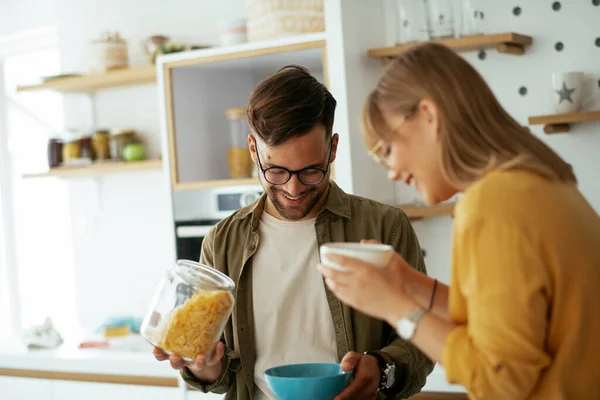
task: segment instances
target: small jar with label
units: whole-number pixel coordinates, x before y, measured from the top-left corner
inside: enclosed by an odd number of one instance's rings
[[[48,142],[48,150],[47,148],[48,156],[48,164],[50,168],[54,168],[58,167],[62,164],[63,160],[63,153],[62,155],[63,147],[63,140],[59,138],[50,138]]]
[[[94,155],[96,160],[101,161],[110,159],[110,139],[108,130],[96,130],[93,137],[92,142],[92,146]]]
[[[174,268],[168,271],[160,281],[153,298],[153,302],[141,326],[141,334],[154,346],[159,348],[168,354],[176,354],[188,361],[193,361],[200,353],[210,359],[216,344],[220,339],[234,306],[233,291],[236,285],[228,276],[209,266],[187,260],[179,260]]]
[[[81,151],[79,138],[72,135],[65,139],[62,149],[62,160],[65,165],[72,164],[74,160],[78,160],[80,157]]]
[[[90,161],[94,159],[93,155],[92,138],[89,136],[84,136],[79,139],[80,147],[80,158],[86,160]]]

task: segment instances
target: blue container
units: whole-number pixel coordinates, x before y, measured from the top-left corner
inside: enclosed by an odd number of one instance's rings
[[[264,373],[267,384],[275,395],[280,400],[305,400],[309,399],[322,400],[333,400],[349,383],[352,376],[352,371],[346,372],[342,372],[339,364],[315,363],[309,364],[297,364],[280,366],[268,369]]]

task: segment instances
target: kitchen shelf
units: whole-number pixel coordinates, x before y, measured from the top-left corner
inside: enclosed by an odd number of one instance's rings
[[[217,187],[230,186],[258,185],[261,183],[258,179],[250,178],[247,179],[227,179],[219,180],[201,181],[185,183],[180,182],[173,185],[174,192],[175,191],[196,190],[201,189],[208,189]]]
[[[379,59],[385,63],[389,61],[402,52],[416,45],[424,43],[438,43],[449,47],[457,51],[463,51],[480,50],[494,48],[501,53],[516,55],[520,55],[524,54],[526,46],[531,45],[532,41],[532,37],[515,33],[509,32],[505,33],[479,35],[419,42],[413,42],[389,47],[370,49],[368,53],[369,58]]]
[[[89,166],[75,167],[63,167],[51,168],[48,172],[31,174],[25,174],[23,178],[54,177],[58,177],[69,178],[80,177],[97,176],[106,174],[130,172],[153,170],[158,170],[162,168],[162,160],[147,160],[145,161],[130,162],[118,161],[109,161],[100,163],[96,163]]]
[[[530,116],[527,122],[531,125],[535,125],[544,124],[544,133],[549,134],[562,133],[569,132],[571,124],[578,123],[596,121],[600,121],[600,111],[587,111],[583,112],[578,112],[536,116]]]
[[[63,92],[91,92],[102,89],[152,83],[156,82],[156,66],[150,65],[147,66],[119,69],[104,73],[93,74],[55,79],[39,84],[23,86],[18,86],[16,91],[21,92],[47,90]]]
[[[427,206],[410,204],[402,205],[400,207],[410,219],[418,219],[430,217],[447,216],[453,215],[454,210],[456,203],[445,203],[440,205],[432,206]]]

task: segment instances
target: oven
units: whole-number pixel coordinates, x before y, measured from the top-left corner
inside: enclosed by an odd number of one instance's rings
[[[180,191],[174,193],[174,210],[177,259],[199,261],[203,239],[214,225],[240,208],[247,206],[260,197],[263,192],[261,185],[247,185],[249,186],[227,187],[195,191]]]

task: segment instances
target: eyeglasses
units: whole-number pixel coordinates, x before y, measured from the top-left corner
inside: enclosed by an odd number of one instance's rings
[[[387,169],[391,169],[390,165],[389,160],[391,153],[391,146],[382,139],[381,139],[368,151],[368,155],[375,161]],[[393,132],[397,131],[407,120],[413,116],[415,112],[414,111],[407,117],[403,117],[398,124],[393,130]]]
[[[389,158],[391,153],[391,147],[387,144],[381,138],[368,152],[369,156],[378,163],[384,167],[388,169],[390,168],[389,162]]]
[[[332,149],[331,145],[327,162],[327,168],[323,169],[316,167],[309,167],[298,170],[292,170],[282,167],[271,167],[264,169],[261,163],[258,148],[256,150],[258,165],[268,183],[275,185],[282,185],[286,183],[291,179],[292,175],[296,175],[301,183],[305,185],[317,185],[323,181],[329,170]]]

